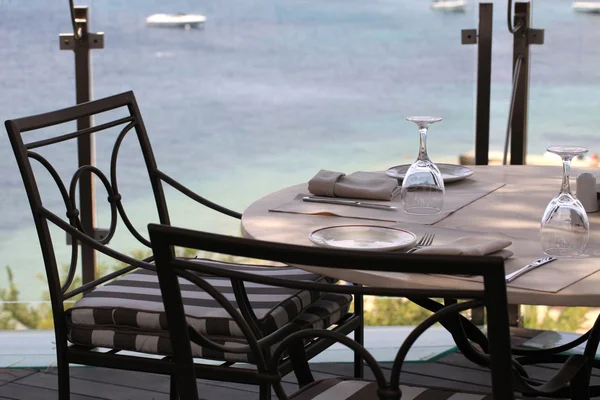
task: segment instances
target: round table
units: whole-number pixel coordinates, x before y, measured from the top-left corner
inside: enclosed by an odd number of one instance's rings
[[[437,234],[435,239],[458,234],[494,233],[508,236],[514,241],[510,248],[515,255],[505,261],[506,271],[510,272],[544,255],[539,244],[539,230],[541,216],[547,204],[559,191],[561,179],[561,166],[473,166],[474,173],[471,179],[489,182],[503,182],[505,185],[456,211],[444,219],[431,225],[368,220],[327,215],[311,215],[268,211],[290,201],[301,193],[309,194],[306,184],[295,185],[265,196],[252,204],[244,211],[242,219],[242,231],[244,236],[262,240],[308,245],[312,245],[308,238],[309,233],[318,228],[335,225],[366,224],[384,226],[399,226],[419,234],[428,230]],[[509,285],[508,290],[509,303],[560,306],[600,306],[600,221],[600,213],[588,214],[590,222],[590,239],[586,256],[579,258],[560,259],[530,272],[513,283],[529,282],[540,287],[526,289]],[[309,267],[302,267],[315,272],[363,285],[400,288],[437,287],[460,289],[481,288],[481,283],[474,281],[419,274],[389,273]],[[569,281],[569,274],[578,279],[555,292],[539,290],[548,285],[559,285],[563,280]],[[581,171],[573,167],[571,182],[575,193],[574,177]]]

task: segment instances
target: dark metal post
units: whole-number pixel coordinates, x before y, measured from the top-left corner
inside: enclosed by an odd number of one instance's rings
[[[515,4],[514,21],[515,31],[513,35],[513,73],[517,73],[515,82],[512,84],[516,85],[515,92],[511,125],[510,150],[511,157],[510,164],[515,165],[522,165],[526,163],[527,137],[528,97],[529,88],[530,62],[530,45],[535,44],[543,44],[544,38],[544,30],[530,29],[531,21],[531,3],[520,2]]]
[[[509,304],[508,306],[509,320],[509,326],[522,328],[523,327],[524,317],[521,312],[521,306],[518,304]]]
[[[514,26],[521,26],[513,35],[513,72],[515,72],[516,66],[519,58],[521,58],[521,65],[515,82],[516,88],[513,116],[511,125],[510,160],[510,165],[521,165],[525,164],[526,158],[527,134],[527,117],[529,74],[529,59],[530,53],[527,38],[527,34],[530,24],[530,3],[515,3]]]
[[[360,320],[359,326],[355,329],[354,334],[354,339],[359,345],[364,345],[364,297],[361,293],[361,295],[354,295],[354,313]],[[364,378],[364,366],[363,359],[358,352],[354,352],[354,377],[360,379]]]
[[[493,7],[493,3],[480,3],[479,8],[479,23],[478,68],[476,122],[475,155],[475,165],[485,165],[489,164],[490,106],[491,80],[492,54]]]
[[[475,137],[475,165],[487,165],[489,161],[490,108],[491,78],[492,48],[493,12],[493,3],[479,3],[479,26],[478,30],[462,30],[462,44],[478,44],[477,79],[476,112]]]
[[[104,48],[103,33],[89,33],[88,7],[75,7],[74,12],[76,25],[81,35],[69,34],[60,34],[60,50],[73,50],[75,57],[75,69],[76,99],[77,105],[91,100],[92,96],[91,63],[90,50]],[[86,232],[95,232],[95,203],[93,174],[89,173],[82,175],[79,184],[79,207],[82,224]],[[82,135],[78,139],[78,162],[79,166],[95,164],[95,158],[94,135]],[[82,279],[83,285],[95,279],[96,255],[94,250],[87,246],[82,246],[81,256],[82,262]],[[77,120],[77,130],[88,128],[93,124],[91,118],[87,117]]]

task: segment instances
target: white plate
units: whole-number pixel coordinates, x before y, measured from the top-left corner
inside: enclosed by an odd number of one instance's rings
[[[448,183],[458,181],[466,178],[472,175],[473,171],[469,168],[464,166],[458,165],[440,163],[436,163],[437,166],[442,174],[442,176],[444,183]],[[400,181],[402,181],[410,165],[406,163],[406,165],[395,166],[390,168],[386,171],[386,175],[397,179]]]
[[[309,235],[309,239],[314,243],[320,246],[326,247],[366,250],[394,250],[408,247],[413,245],[417,239],[413,233],[402,229],[377,226],[363,225],[348,225],[344,226],[337,226],[322,228],[314,231]]]

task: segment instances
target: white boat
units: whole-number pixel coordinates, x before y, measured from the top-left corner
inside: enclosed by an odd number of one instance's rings
[[[573,2],[572,7],[576,12],[587,13],[600,13],[600,2]]]
[[[149,26],[158,27],[183,28],[187,29],[194,28],[198,28],[203,26],[206,20],[205,16],[197,14],[153,14],[146,18],[146,24]]]
[[[450,12],[466,12],[466,0],[434,0],[431,4],[432,9]]]

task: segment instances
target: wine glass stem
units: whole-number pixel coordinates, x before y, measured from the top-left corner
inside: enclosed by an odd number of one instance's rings
[[[570,170],[571,158],[563,158],[563,175],[561,189],[561,193],[565,193],[569,194],[571,193],[570,188]]]
[[[420,144],[418,160],[426,160],[428,159],[426,143],[427,133],[427,127],[425,127],[421,126],[420,128],[419,126],[420,138]]]

